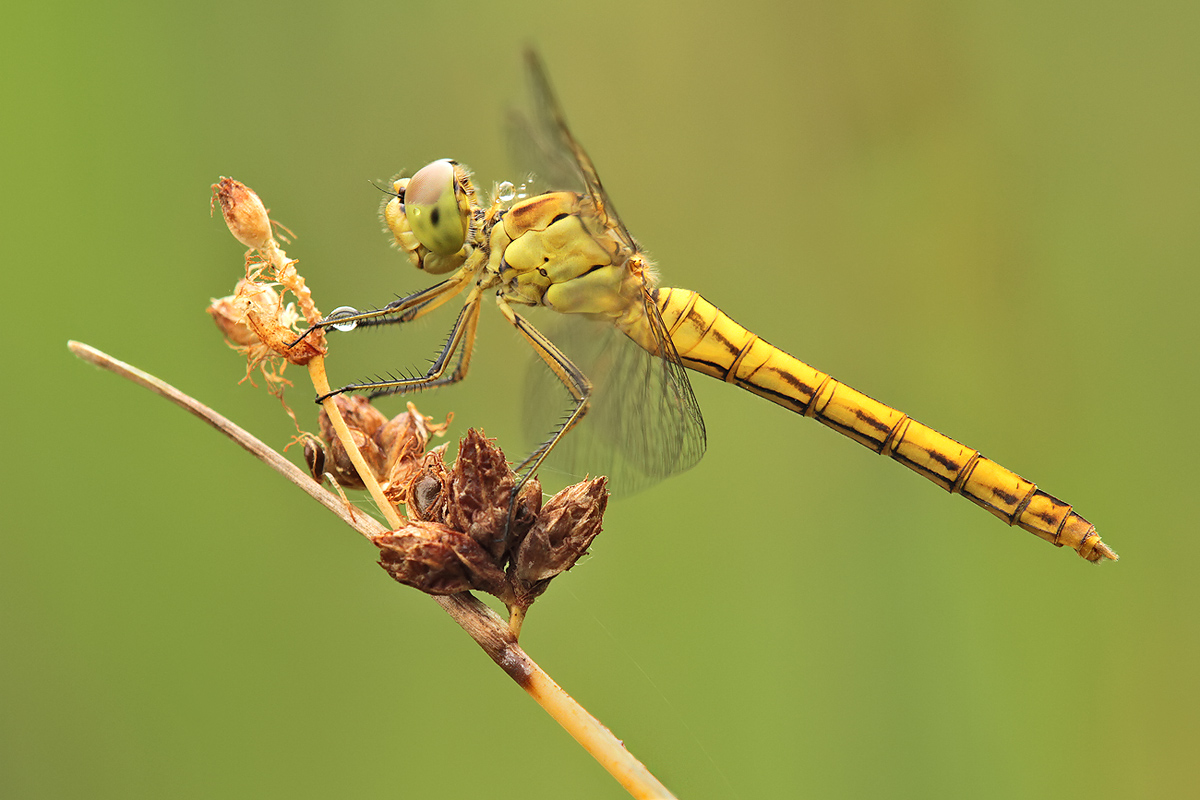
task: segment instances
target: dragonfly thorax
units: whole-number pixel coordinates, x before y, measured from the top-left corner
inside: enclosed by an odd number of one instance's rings
[[[630,254],[588,213],[588,199],[571,192],[553,192],[530,198],[513,206],[492,230],[490,270],[498,276],[505,298],[510,301],[530,305],[544,305],[563,313],[577,313],[610,317],[629,306],[625,266]]]

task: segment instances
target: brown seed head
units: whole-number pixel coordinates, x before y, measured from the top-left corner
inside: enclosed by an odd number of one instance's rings
[[[460,443],[458,456],[452,467],[446,467],[439,448],[424,454],[413,466],[400,493],[410,516],[409,525],[375,540],[384,555],[381,565],[398,580],[436,595],[474,589],[492,593],[514,609],[525,609],[544,591],[555,576],[569,569],[583,556],[599,532],[607,501],[606,479],[600,478],[566,488],[543,506],[541,488],[536,479],[528,480],[513,502],[512,492],[517,480],[499,448],[472,428]]]

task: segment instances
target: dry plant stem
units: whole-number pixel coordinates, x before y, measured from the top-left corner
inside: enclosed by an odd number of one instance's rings
[[[626,750],[619,739],[555,683],[519,646],[505,622],[469,592],[448,596],[431,596],[481,647],[498,665],[524,689],[634,797],[643,800],[674,797],[646,768]],[[214,427],[266,463],[328,508],[366,538],[386,532],[379,522],[364,514],[354,514],[339,497],[321,487],[311,477],[247,431],[208,407],[161,380],[83,343],[71,341],[67,345],[76,356],[128,379],[168,399]]]
[[[392,529],[399,529],[405,522],[395,507],[386,497],[354,441],[337,405],[332,397],[328,397],[321,403],[345,450],[375,502],[387,520]],[[329,394],[330,389],[323,363],[323,357],[317,356],[308,363],[310,377],[319,396]]]
[[[526,609],[519,606],[514,605],[509,607],[509,615],[508,627],[514,639],[519,639],[519,637],[525,615]]]

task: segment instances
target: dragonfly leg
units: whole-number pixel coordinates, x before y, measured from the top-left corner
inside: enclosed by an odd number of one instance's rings
[[[294,347],[314,331],[334,326],[369,327],[379,325],[394,324],[412,321],[438,308],[462,290],[472,276],[472,272],[461,270],[456,275],[433,286],[393,301],[379,308],[363,312],[332,314],[311,326],[290,343],[288,347]]]
[[[573,408],[553,431],[550,437],[525,458],[515,469],[520,477],[514,489],[513,499],[548,454],[567,432],[583,418],[588,410],[593,387],[590,381],[562,351],[524,318],[515,312],[502,296],[497,295],[497,301],[501,311],[508,320],[525,339],[567,390],[574,402]]]
[[[318,403],[329,397],[351,391],[368,391],[371,398],[400,393],[409,393],[456,382],[464,378],[467,373],[475,339],[482,292],[477,286],[469,295],[441,351],[424,376],[415,378],[366,381],[346,385],[316,398]],[[453,370],[447,371],[453,355],[457,350],[460,356]],[[400,319],[390,319],[385,322],[408,321]],[[445,301],[439,298],[431,298],[435,300]],[[382,321],[376,324],[387,324]]]

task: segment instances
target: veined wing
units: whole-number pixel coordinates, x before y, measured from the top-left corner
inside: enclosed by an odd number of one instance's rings
[[[602,184],[591,159],[569,130],[564,114],[551,87],[545,69],[537,53],[531,49],[525,53],[532,107],[530,115],[515,110],[510,116],[509,135],[513,145],[514,157],[520,168],[529,170],[551,190],[570,190],[589,195],[598,216],[612,227],[617,236],[634,252],[641,250],[620,219]]]
[[[550,453],[547,466],[575,475],[607,474],[614,493],[633,493],[696,464],[707,446],[704,425],[690,382],[653,299],[653,285],[644,283],[633,302],[640,303],[639,312],[624,316],[631,328],[627,335],[608,321],[595,321],[573,313],[537,323],[593,383],[594,390],[588,414]],[[552,188],[576,191],[589,197],[597,219],[591,228],[617,237],[632,256],[641,250],[618,216],[590,158],[571,133],[538,56],[530,50],[526,54],[532,102],[531,115],[513,114],[511,126],[515,149],[526,155],[526,164]],[[565,399],[562,388],[539,360],[534,359],[526,385],[526,430],[537,442],[563,411]]]
[[[666,346],[671,356],[664,358],[647,351],[611,323],[573,314],[540,315],[536,322],[593,383],[594,389],[589,412],[549,454],[541,476],[546,485],[576,481],[586,475],[608,475],[610,490],[618,495],[630,495],[696,464],[703,455],[707,440],[702,416],[685,371],[674,352],[653,302],[648,302],[647,324],[653,329],[648,335]],[[538,359],[532,360],[525,385],[524,424],[530,443],[540,442],[562,414],[568,399],[560,383]]]

